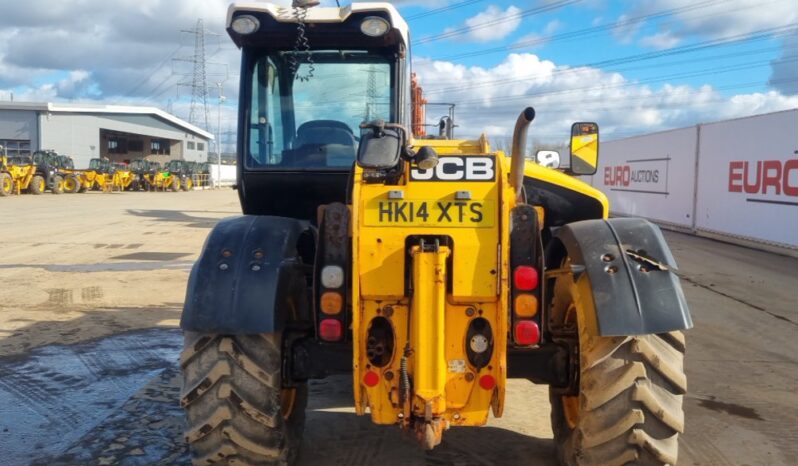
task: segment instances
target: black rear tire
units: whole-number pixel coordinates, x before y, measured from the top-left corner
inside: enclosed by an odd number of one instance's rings
[[[52,181],[51,192],[54,194],[62,194],[64,191],[64,178],[59,175],[55,175],[57,176],[54,176]]]
[[[78,179],[76,175],[67,175],[64,179],[63,184],[65,193],[73,194],[78,192],[80,188],[80,184]]]
[[[31,194],[37,195],[41,195],[45,191],[46,187],[46,182],[43,176],[39,175],[34,175],[30,183],[28,190]]]
[[[5,172],[0,172],[0,196],[3,197],[13,194],[14,190],[14,183],[13,179],[10,174]]]
[[[590,334],[585,323],[585,313],[592,304],[581,303],[577,297],[592,301],[587,276],[582,276],[576,284],[569,274],[557,279],[551,312],[554,322],[566,328],[570,326],[578,334],[579,348],[579,396],[565,397],[554,389],[550,389],[551,417],[557,456],[561,465],[618,465],[629,464],[659,466],[678,463],[678,435],[684,431],[683,396],[686,392],[686,377],[684,371],[685,340],[682,332],[634,336],[603,337]]]
[[[185,410],[187,421],[186,440],[190,446],[192,460],[195,465],[220,464],[291,465],[298,454],[302,436],[307,398],[307,386],[303,384],[288,390],[281,388],[282,351],[280,334],[246,335],[220,335],[186,332],[184,350],[181,356],[183,383],[181,403]]]

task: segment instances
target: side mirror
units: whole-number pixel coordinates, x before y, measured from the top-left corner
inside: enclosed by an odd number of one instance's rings
[[[596,173],[597,169],[599,145],[599,129],[597,123],[587,122],[581,122],[572,124],[570,150],[570,172],[577,175],[592,175]]]
[[[555,151],[547,150],[541,150],[536,153],[535,159],[536,163],[547,168],[558,169],[560,166],[561,161],[559,152]]]
[[[363,168],[387,170],[396,167],[399,163],[401,150],[404,146],[405,137],[403,129],[398,125],[388,124],[380,120],[372,122],[361,124],[361,137],[357,155],[357,164]]]

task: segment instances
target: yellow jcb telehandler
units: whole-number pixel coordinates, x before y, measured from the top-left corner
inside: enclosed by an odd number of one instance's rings
[[[13,194],[20,194],[23,192],[39,194],[43,193],[46,188],[46,182],[44,178],[38,174],[37,167],[30,156],[22,156],[8,157],[2,150],[0,145],[0,153],[4,153],[0,158],[0,196],[7,196]]]
[[[0,145],[0,196],[5,197],[14,193],[14,179],[12,175],[9,171],[7,153],[4,146]]]
[[[564,465],[676,464],[679,434],[684,430],[684,330],[693,326],[672,257],[659,229],[644,219],[609,217],[606,196],[572,176],[595,173],[598,154],[598,125],[574,123],[569,163],[546,168],[525,158],[527,131],[536,114],[530,106],[516,120],[511,155],[491,149],[487,140],[424,139],[421,128],[413,128],[408,26],[390,3],[355,3],[342,8],[307,8],[313,1],[301,1],[292,9],[264,3],[232,4],[228,14],[228,32],[242,52],[238,130],[238,192],[244,215],[221,221],[210,234],[190,276],[181,322],[184,333],[181,403],[187,416],[186,436],[194,464],[292,464],[300,446],[309,381],[337,373],[352,374],[355,410],[377,424],[398,426],[414,434],[425,449],[446,441],[445,431],[452,426],[479,426],[508,409],[547,410],[546,406],[506,405],[507,378],[524,378],[549,387],[557,460]]]

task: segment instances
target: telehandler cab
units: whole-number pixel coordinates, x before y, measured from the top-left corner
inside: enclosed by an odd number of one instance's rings
[[[41,194],[48,189],[54,194],[62,194],[64,191],[64,178],[59,169],[60,162],[59,156],[55,151],[49,150],[38,150],[33,153],[31,157],[34,165],[36,166],[36,172],[28,188],[28,192],[35,194]]]
[[[244,215],[223,220],[213,229],[190,275],[181,323],[185,336],[181,401],[187,417],[186,436],[194,464],[292,464],[300,447],[309,381],[338,373],[352,373],[355,411],[383,425],[395,425],[414,433],[425,449],[437,446],[449,426],[479,426],[505,410],[505,394],[507,378],[524,378],[550,387],[551,417],[558,460],[564,465],[675,464],[678,438],[684,427],[682,400],[686,389],[683,334],[692,324],[671,254],[657,226],[639,218],[608,219],[607,197],[570,175],[595,173],[598,153],[598,125],[588,122],[573,125],[570,167],[556,170],[525,160],[526,134],[536,112],[527,107],[516,120],[511,157],[491,149],[485,137],[475,140],[425,139],[418,117],[420,89],[411,90],[408,26],[390,3],[357,3],[341,8],[310,8],[307,0],[290,9],[265,3],[233,4],[228,11],[228,32],[242,52],[238,139],[238,191]]]

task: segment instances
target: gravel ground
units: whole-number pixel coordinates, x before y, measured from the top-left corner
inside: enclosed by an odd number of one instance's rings
[[[181,193],[134,193],[26,196],[0,199],[4,221],[0,263],[0,449],[4,454],[3,464],[123,464],[127,465],[188,464],[181,434],[183,423],[177,401],[179,386],[176,359],[182,341],[176,328],[188,273],[210,228],[221,218],[240,212],[234,190]],[[687,333],[689,393],[685,401],[688,430],[681,440],[680,465],[798,465],[798,306],[798,260],[676,233],[668,233],[696,327]],[[312,383],[302,465],[552,465],[552,445],[546,389],[518,379],[509,381],[505,417],[490,420],[488,427],[450,430],[439,448],[426,454],[396,428],[372,426],[368,418],[353,415],[350,377],[336,377]]]

